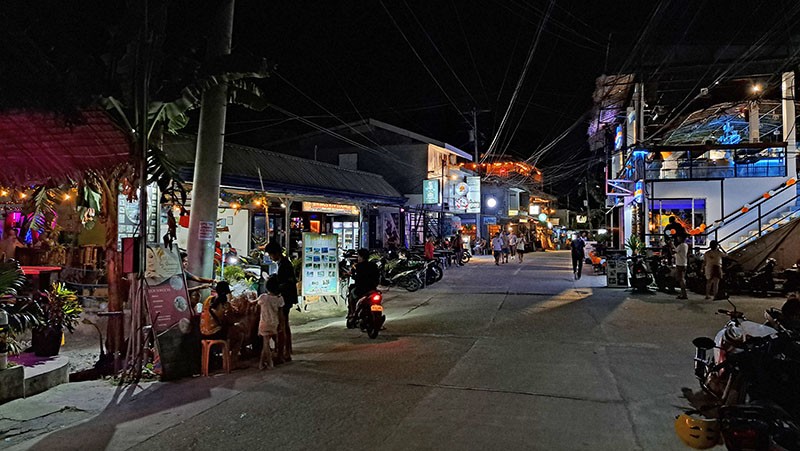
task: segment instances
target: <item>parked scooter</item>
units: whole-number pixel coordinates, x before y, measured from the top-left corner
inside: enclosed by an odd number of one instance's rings
[[[372,339],[376,338],[385,322],[386,318],[383,312],[382,299],[382,293],[376,289],[359,298],[356,302],[351,315],[347,317],[346,325],[349,330],[358,327]],[[348,295],[354,295],[352,289]]]
[[[662,255],[654,255],[649,258],[649,265],[653,275],[654,279],[659,291],[670,293],[674,293],[677,282],[672,275],[672,269],[668,261]]]
[[[766,296],[770,293],[776,291],[776,285],[774,275],[774,270],[777,263],[774,258],[768,258],[764,263],[764,264],[751,274],[744,277],[744,285],[748,288],[751,293]]]
[[[675,423],[676,432],[687,445],[700,449],[711,448],[721,436],[729,450],[762,449],[800,449],[800,429],[796,420],[800,412],[800,393],[796,388],[800,380],[800,351],[796,333],[782,326],[774,315],[774,308],[765,313],[769,326],[750,321],[731,303],[733,310],[719,310],[718,313],[727,315],[730,319],[714,338],[700,337],[692,341],[696,347],[694,370],[703,390],[716,398],[716,409],[704,409],[708,412],[715,410],[717,414],[705,419],[696,417],[697,411],[690,411],[678,416]]]
[[[649,291],[648,287],[653,281],[652,273],[648,267],[644,255],[635,255],[627,258],[630,272],[630,284],[633,288],[635,292],[647,292]]]

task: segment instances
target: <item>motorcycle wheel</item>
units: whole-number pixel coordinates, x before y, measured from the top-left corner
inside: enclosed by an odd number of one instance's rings
[[[347,329],[354,329],[356,326],[356,320],[352,318],[348,318],[346,321],[346,325]]]
[[[420,289],[421,287],[421,283],[417,277],[409,277],[404,281],[403,288],[410,292],[414,292]]]
[[[374,340],[378,336],[380,329],[379,327],[375,327],[371,324],[367,329],[367,333],[369,338]]]
[[[428,285],[432,284],[442,279],[443,276],[443,272],[441,268],[437,266],[432,266],[426,273],[426,281]]]
[[[472,256],[466,253],[464,253],[462,254],[461,263],[464,264],[465,264],[469,262]]]

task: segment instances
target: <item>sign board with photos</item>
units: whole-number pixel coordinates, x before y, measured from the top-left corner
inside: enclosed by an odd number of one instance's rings
[[[136,199],[129,201],[127,194],[118,194],[118,237],[117,250],[122,251],[122,238],[127,238],[139,236],[139,201]],[[160,195],[157,185],[153,184],[147,186],[148,199],[147,202],[148,218],[147,243],[159,243],[159,220],[160,212],[159,199]]]
[[[481,213],[481,178],[478,176],[471,176],[467,178],[467,191],[466,196],[468,204],[466,210],[467,213]]]
[[[437,204],[440,202],[439,193],[439,184],[440,180],[436,179],[427,179],[423,181],[423,204]]]
[[[303,259],[302,282],[302,296],[333,296],[339,294],[339,281],[338,238],[338,234],[321,234],[304,232],[303,237]]]

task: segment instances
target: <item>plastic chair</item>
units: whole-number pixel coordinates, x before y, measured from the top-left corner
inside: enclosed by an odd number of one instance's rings
[[[209,366],[210,354],[213,346],[218,345],[222,345],[223,349],[223,369],[227,375],[230,373],[230,359],[229,344],[228,340],[220,340],[202,340],[201,371],[202,376],[209,376]]]

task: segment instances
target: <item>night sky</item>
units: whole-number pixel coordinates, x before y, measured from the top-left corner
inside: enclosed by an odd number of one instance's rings
[[[541,30],[532,61],[497,147],[498,151],[524,159],[577,121],[581,123],[539,163],[545,170],[576,152],[587,161],[590,157],[585,148],[586,123],[596,76],[646,68],[648,82],[662,82],[653,100],[669,109],[698,87],[695,81],[725,74],[731,80],[750,68],[742,58],[737,66],[704,66],[716,60],[729,61],[753,48],[779,47],[790,54],[798,48],[799,1],[744,2],[686,1],[544,1],[502,0],[466,1],[283,1],[236,1],[233,51],[265,57],[278,67],[272,78],[256,81],[273,104],[327,127],[371,117],[471,150],[468,118],[461,114],[473,108],[490,111],[478,116],[482,152],[488,147],[506,111],[530,49]],[[58,60],[53,70],[60,73],[79,72],[93,63],[78,63],[85,53],[101,54],[109,49],[108,39],[125,28],[124,2],[88,1],[75,5],[70,2],[13,2],[1,13],[4,23],[32,38],[47,57]],[[212,11],[208,1],[168,1],[168,29],[164,42],[165,68],[185,57],[202,59]],[[312,130],[272,110],[256,113],[233,107],[229,109],[228,141],[257,146]],[[170,95],[186,78],[160,74],[166,87],[153,95]],[[669,73],[672,60],[696,65],[690,72]],[[6,31],[3,59],[14,58]],[[15,89],[0,89],[0,97],[13,98]],[[8,79],[9,71],[0,69],[0,75]],[[196,112],[188,129],[196,127]]]

